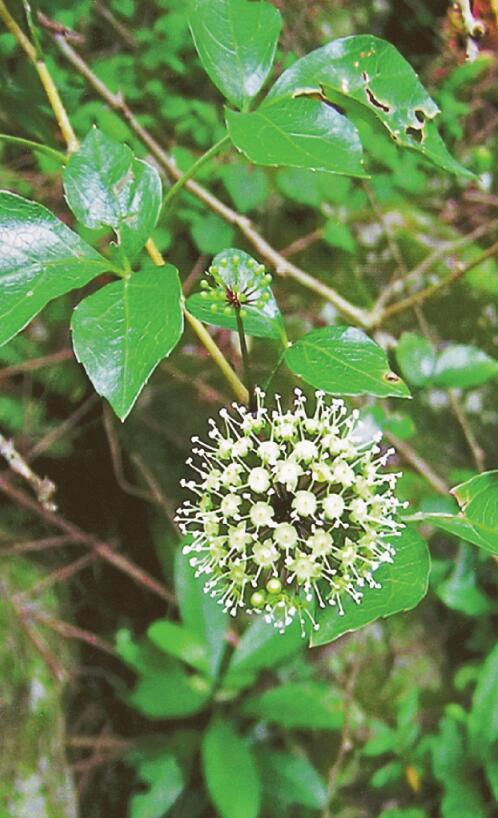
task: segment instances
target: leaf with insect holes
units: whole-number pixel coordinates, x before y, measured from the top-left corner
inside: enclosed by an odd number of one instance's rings
[[[216,255],[208,271],[203,292],[192,295],[187,300],[187,308],[196,317],[206,323],[237,331],[236,305],[240,304],[240,313],[245,333],[251,336],[279,339],[285,338],[283,321],[279,308],[269,284],[264,267],[243,251],[236,249],[228,249]]]
[[[392,396],[409,399],[410,395],[408,388],[398,375],[390,370],[385,352],[361,330],[353,327],[338,326],[318,329],[307,334],[290,346],[285,355],[285,360],[289,368],[308,383],[318,389],[338,395],[349,395],[368,394],[380,397]]]
[[[355,35],[336,40],[312,52],[293,63],[279,78],[269,92],[260,109],[270,116],[272,107],[297,98],[319,98],[336,106],[354,122],[355,105],[349,108],[348,101],[358,104],[378,118],[394,143],[412,149],[447,171],[472,178],[473,174],[461,166],[448,152],[434,122],[439,110],[421,83],[415,71],[392,44],[371,35]]]
[[[82,287],[97,276],[112,269],[113,265],[43,206],[3,190],[0,194],[0,345],[4,344],[19,332],[52,300],[76,288]]]
[[[77,219],[88,228],[96,229],[106,226],[115,230],[123,256],[131,263],[143,247],[155,226],[160,213],[162,198],[162,186],[158,172],[153,166],[135,157],[128,146],[116,142],[94,127],[84,139],[79,150],[71,155],[64,173],[64,188],[67,202]]]

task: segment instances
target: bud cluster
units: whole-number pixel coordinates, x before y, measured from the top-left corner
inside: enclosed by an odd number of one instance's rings
[[[228,315],[233,314],[234,310],[239,310],[243,319],[246,315],[244,307],[251,306],[263,309],[272,296],[268,286],[271,282],[271,275],[265,272],[265,267],[257,262],[245,253],[234,252],[229,254],[220,254],[209,268],[205,279],[201,280],[201,297],[211,302],[210,308],[213,313],[222,312]]]
[[[378,567],[396,557],[391,538],[402,529],[395,515],[402,504],[393,494],[398,474],[382,472],[392,449],[382,454],[377,441],[365,443],[358,436],[358,411],[349,412],[342,400],[327,401],[323,393],[316,392],[314,409],[309,413],[305,396],[297,389],[293,410],[284,412],[278,395],[274,410],[264,406],[265,393],[257,389],[257,409],[253,412],[234,403],[235,415],[222,408],[220,427],[211,419],[208,445],[193,437],[194,458],[186,462],[197,472],[197,479],[181,483],[195,495],[195,501],[186,501],[178,512],[179,527],[189,538],[183,552],[189,553],[197,576],[205,577],[205,589],[233,615],[243,607],[250,612],[262,611],[281,631],[298,615],[303,627],[306,616],[316,629],[315,610],[332,604],[342,616],[345,595],[360,604],[364,587],[380,588],[373,576]]]

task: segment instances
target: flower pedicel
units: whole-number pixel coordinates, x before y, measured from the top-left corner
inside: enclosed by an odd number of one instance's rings
[[[398,475],[381,471],[393,449],[380,456],[378,441],[362,443],[355,432],[358,422],[358,411],[349,414],[342,400],[327,401],[323,392],[316,392],[314,412],[309,415],[305,396],[297,389],[293,410],[284,412],[276,395],[277,408],[270,410],[264,406],[265,394],[258,388],[256,412],[233,403],[238,418],[221,409],[222,431],[212,419],[208,445],[193,437],[195,459],[186,462],[198,472],[198,479],[181,483],[197,496],[194,502],[186,501],[178,512],[177,520],[190,541],[184,548],[198,576],[205,577],[205,588],[232,616],[245,607],[249,612],[264,611],[267,619],[282,631],[298,615],[304,631],[305,616],[317,628],[314,611],[332,604],[343,615],[344,594],[360,605],[363,587],[380,588],[373,575],[379,566],[396,558],[391,538],[403,527],[395,518],[401,503],[393,494]]]

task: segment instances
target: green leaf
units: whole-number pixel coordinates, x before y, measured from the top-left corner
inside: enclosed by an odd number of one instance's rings
[[[174,756],[168,752],[159,755],[153,758],[142,761],[137,770],[138,777],[148,785],[148,792],[133,795],[130,803],[129,818],[163,818],[178,798],[184,787],[184,779],[183,774]]]
[[[455,497],[461,509],[459,515],[426,514],[418,515],[418,519],[427,521],[456,536],[472,543],[495,555],[498,555],[498,469],[480,474],[452,489],[452,493]]]
[[[251,623],[242,636],[232,656],[224,681],[224,685],[236,684],[237,676],[256,673],[263,669],[265,670],[275,667],[298,652],[303,645],[300,624],[297,619],[281,634],[277,631],[273,625],[266,622],[263,617],[258,617]]]
[[[172,659],[164,665],[164,671],[148,672],[140,678],[135,688],[129,697],[129,702],[144,715],[152,719],[163,719],[184,717],[192,715],[202,709],[209,699],[211,689],[206,680],[197,675],[188,675],[177,661]]]
[[[263,266],[258,264],[250,255],[241,250],[231,248],[223,251],[214,258],[210,269],[215,269],[217,279],[212,287],[189,297],[186,303],[187,308],[195,317],[207,323],[237,331],[237,323],[235,311],[226,297],[227,290],[250,293],[249,301],[243,304],[242,321],[245,333],[251,336],[278,339],[283,339],[285,335],[282,317],[277,303],[270,286],[260,279],[264,271]]]
[[[327,789],[323,780],[311,763],[305,757],[292,755],[288,753],[261,748],[258,752],[257,757],[263,784],[264,795],[269,805],[277,805],[283,813],[294,803],[315,810],[323,809],[327,801]]]
[[[314,99],[285,99],[270,105],[263,103],[255,112],[241,113],[225,110],[226,122],[230,137],[235,147],[254,163],[269,166],[291,166],[361,177],[367,176],[362,163],[362,148],[358,133],[354,125],[332,107]]]
[[[280,13],[267,2],[248,2],[244,0],[191,0],[189,22],[195,45],[203,66],[212,81],[227,99],[240,109],[257,95],[264,83],[273,63],[281,26]]]
[[[224,248],[232,244],[234,238],[235,232],[233,227],[214,213],[209,213],[208,215],[195,218],[191,227],[191,235],[200,253],[208,255],[218,253]]]
[[[248,698],[243,706],[243,713],[247,716],[275,723],[290,729],[295,728],[337,730],[343,725],[343,712],[341,700],[337,693],[332,690],[329,684],[312,681],[307,682],[289,682]]]
[[[205,780],[212,800],[222,818],[257,818],[260,810],[261,794],[261,784],[253,755],[245,740],[239,736],[230,722],[221,718],[216,718],[210,724],[204,736],[202,748],[202,761]]]
[[[220,172],[224,184],[238,211],[246,213],[262,205],[266,200],[268,193],[268,184],[266,172],[259,168],[254,167],[245,163],[233,163],[223,167]]]
[[[332,247],[336,247],[346,252],[355,254],[357,247],[356,241],[350,229],[347,225],[337,221],[328,220],[323,230],[323,240]]]
[[[350,110],[347,103],[351,100],[367,110],[378,118],[396,144],[413,149],[431,161],[450,172],[472,177],[448,152],[433,121],[440,110],[424,88],[415,72],[393,45],[372,35],[359,35],[339,39],[314,51],[292,64],[280,77],[264,101],[265,108],[295,97],[317,96],[339,106],[344,105],[345,112],[354,119],[354,107]]]
[[[449,609],[461,611],[469,616],[481,616],[490,612],[492,608],[489,600],[477,585],[474,564],[474,557],[476,553],[468,545],[461,543],[456,559],[452,565],[452,570],[448,578],[435,587],[437,595]]]
[[[82,363],[97,392],[107,399],[122,421],[127,417],[146,382],[159,362],[171,352],[180,339],[183,328],[183,318],[181,304],[182,295],[178,272],[172,265],[135,272],[131,277],[105,286],[81,302],[73,313],[72,325],[74,350],[78,361]]]
[[[392,751],[396,748],[397,736],[395,731],[385,723],[377,719],[372,719],[369,724],[370,730],[373,730],[373,735],[362,748],[362,753],[368,757],[375,757]]]
[[[27,325],[51,300],[86,284],[98,275],[112,269],[113,265],[102,256],[44,207],[10,192],[0,191],[0,345],[7,342]]]
[[[432,741],[432,754],[433,768],[435,776],[443,788],[444,793],[441,805],[441,818],[485,818],[488,814],[482,798],[478,777],[473,773],[462,733],[462,727],[447,715],[440,721],[439,732]]]
[[[414,608],[427,593],[430,565],[429,553],[425,542],[412,528],[404,528],[400,537],[390,538],[396,550],[393,564],[383,564],[375,573],[375,580],[381,584],[381,589],[365,587],[361,602],[357,604],[347,596],[343,599],[344,615],[340,616],[337,610],[327,609],[318,615],[319,630],[313,632],[311,640],[312,647],[325,644],[348,632],[356,630],[380,618],[385,617]]]
[[[495,646],[486,659],[480,671],[472,701],[472,705],[468,721],[468,729],[470,749],[475,758],[484,763],[487,758],[496,757],[493,748],[498,742],[498,646]]]
[[[418,387],[422,387],[431,383],[436,363],[436,353],[434,348],[430,342],[422,336],[411,332],[405,332],[402,335],[396,348],[396,359],[404,378],[411,384]]]
[[[447,346],[439,355],[436,364],[433,381],[435,385],[442,387],[470,388],[481,385],[498,374],[498,361],[491,357],[481,350],[471,345],[452,345]]]
[[[167,620],[158,620],[148,628],[147,635],[155,645],[166,653],[180,659],[201,672],[208,672],[208,665],[206,651],[206,647],[202,640],[186,628],[174,622]]]
[[[317,329],[301,338],[288,349],[285,358],[287,364],[294,373],[316,388],[338,395],[348,395],[369,394],[381,397],[393,396],[405,398],[410,397],[409,390],[399,376],[390,370],[385,352],[361,330],[353,327],[339,326]]]
[[[179,548],[175,560],[175,589],[182,619],[186,627],[192,633],[204,644],[212,678],[216,676],[226,649],[226,633],[228,625],[228,617],[216,601],[203,591],[203,584],[195,576],[194,569],[190,566],[188,557]]]
[[[162,185],[157,169],[145,162],[135,158],[130,148],[111,139],[94,126],[86,136],[79,150],[71,156],[64,173],[64,188],[67,201],[76,218],[88,228],[97,229],[107,226],[112,228],[116,233],[123,255],[132,262],[152,233],[160,213],[162,198]]]

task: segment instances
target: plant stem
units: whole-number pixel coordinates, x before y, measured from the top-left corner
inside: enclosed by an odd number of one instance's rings
[[[387,307],[376,317],[375,326],[379,326],[387,319],[398,313],[406,310],[420,304],[440,291],[461,278],[471,270],[489,258],[498,253],[498,240],[476,258],[465,265],[457,267],[452,273],[437,283],[427,287],[420,291],[406,298],[392,304]]]
[[[29,148],[29,149],[46,155],[62,164],[66,161],[65,154],[44,144],[27,139],[6,134],[0,134],[0,142],[3,142]]]
[[[227,380],[238,400],[240,400],[245,403],[248,401],[248,393],[246,389],[214,340],[205,328],[204,325],[183,307],[184,317],[190,325],[203,345],[209,353]],[[148,253],[151,259],[156,266],[164,266],[165,260],[151,237],[145,245]]]
[[[39,59],[35,47],[19,26],[8,10],[4,2],[0,0],[0,17],[26,54],[36,69],[66,144],[70,153],[78,149],[79,143],[57,89],[44,61]]]
[[[245,332],[241,315],[241,309],[236,307],[235,310],[238,334],[240,344],[241,354],[244,372],[244,378],[248,393],[248,403],[250,411],[256,411],[256,405],[254,387],[251,371],[248,351]]]
[[[227,133],[224,137],[217,142],[196,160],[192,165],[172,186],[166,194],[163,201],[162,209],[163,215],[170,206],[173,199],[178,195],[189,180],[196,175],[200,168],[221,151],[231,140]]]

